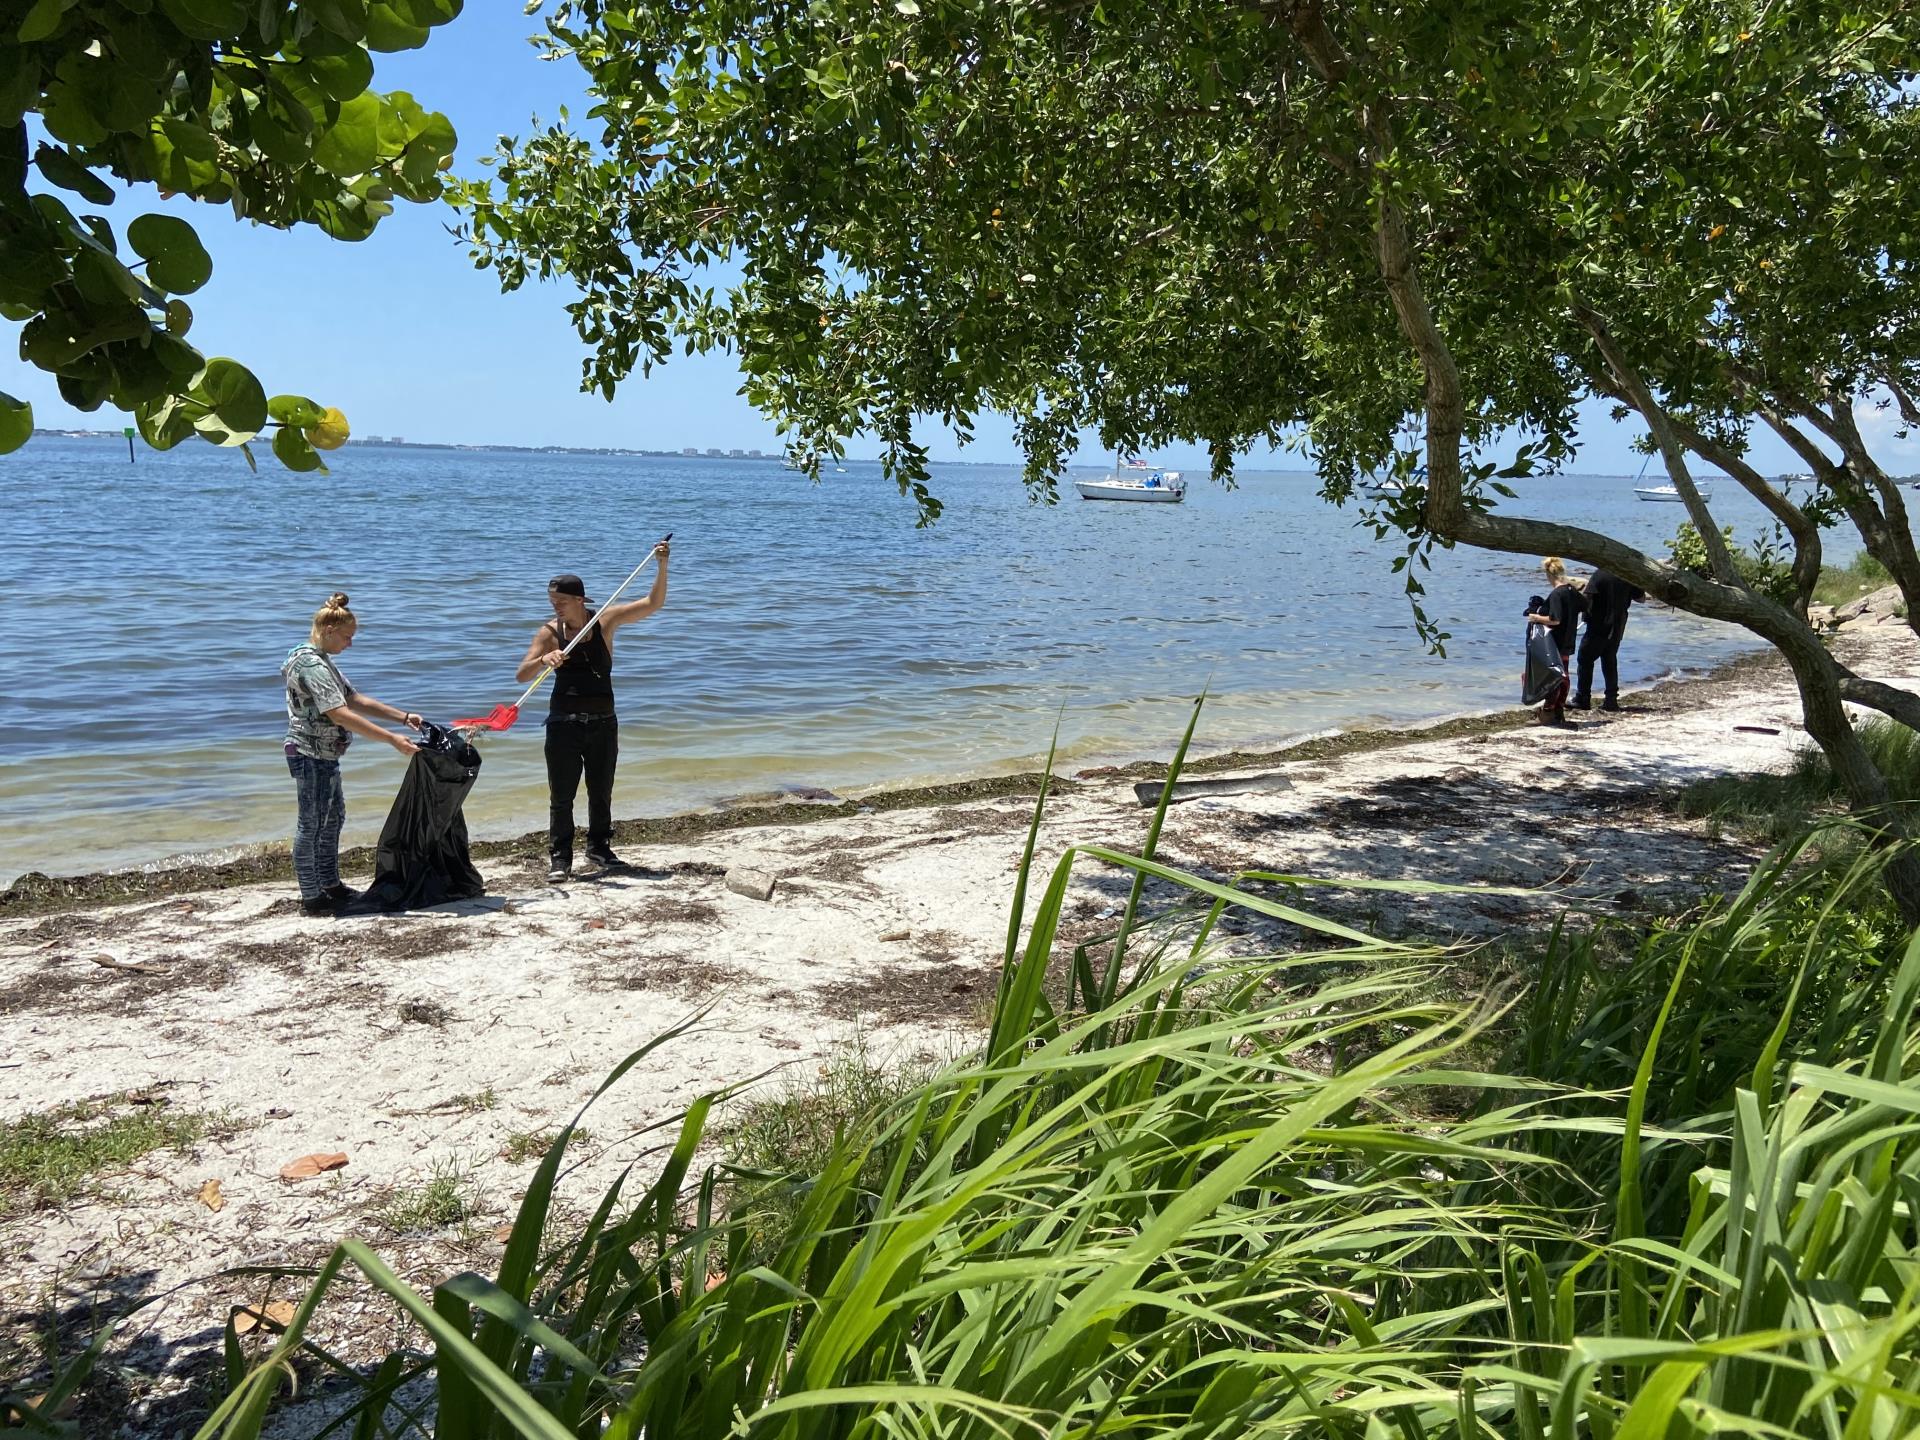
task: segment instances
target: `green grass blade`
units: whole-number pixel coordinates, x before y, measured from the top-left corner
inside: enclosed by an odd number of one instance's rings
[[[1147,877],[1145,872],[1136,870],[1130,888],[1108,963],[1097,995],[1089,1000],[1089,1008],[1104,1008],[1113,1001],[1123,969],[1126,947],[1134,926]],[[1153,859],[1174,790],[1206,699],[1204,691],[1193,700],[1190,716],[1172,759],[1140,852],[1143,859]]]

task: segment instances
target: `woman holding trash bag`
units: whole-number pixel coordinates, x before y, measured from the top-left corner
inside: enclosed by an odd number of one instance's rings
[[[288,725],[283,749],[297,792],[297,815],[292,854],[304,915],[330,915],[358,894],[340,881],[337,855],[345,810],[339,763],[354,734],[383,741],[407,757],[417,750],[412,738],[378,727],[371,717],[397,721],[417,730],[424,723],[418,713],[403,711],[354,689],[333,660],[352,644],[358,626],[345,593],[334,593],[313,617],[308,641],[291,649],[283,664]]]
[[[1552,587],[1544,602],[1530,609],[1526,616],[1528,624],[1547,627],[1560,657],[1562,674],[1558,685],[1547,696],[1540,713],[1542,724],[1567,725],[1565,710],[1569,692],[1568,679],[1575,648],[1579,621],[1585,610],[1585,603],[1579,591],[1568,581],[1563,560],[1551,555],[1543,560],[1542,567]]]

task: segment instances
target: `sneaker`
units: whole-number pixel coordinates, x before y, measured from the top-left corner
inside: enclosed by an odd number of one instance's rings
[[[1611,699],[1603,701],[1600,708],[1604,711],[1611,712],[1620,712],[1623,708],[1617,700]]]
[[[336,913],[337,905],[330,895],[324,893],[314,897],[303,897],[300,902],[301,914],[310,917],[332,916]]]
[[[343,883],[337,883],[323,891],[324,897],[336,906],[344,906],[361,897],[362,892],[353,889]]]
[[[590,846],[586,852],[586,861],[597,871],[604,871],[621,867],[623,863],[607,845]]]
[[[1570,700],[1568,708],[1584,711],[1588,711],[1592,708],[1590,697],[1584,696],[1577,696]]]
[[[570,877],[572,865],[571,857],[563,853],[550,856],[547,880],[549,884],[562,884]]]

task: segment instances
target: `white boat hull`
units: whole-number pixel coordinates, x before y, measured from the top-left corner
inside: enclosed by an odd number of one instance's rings
[[[1641,501],[1660,503],[1684,503],[1683,498],[1674,487],[1641,488],[1637,487],[1634,492]],[[1712,498],[1712,491],[1710,487],[1699,487],[1699,494],[1703,502],[1710,502]]]
[[[1148,487],[1143,482],[1106,480],[1095,481],[1074,481],[1076,488],[1084,500],[1105,500],[1138,503],[1171,504],[1179,503],[1184,499],[1185,486],[1179,484]]]

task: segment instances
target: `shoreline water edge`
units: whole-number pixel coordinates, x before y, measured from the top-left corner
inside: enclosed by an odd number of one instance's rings
[[[56,876],[27,870],[0,891],[0,920],[292,879],[291,851],[283,844],[271,844],[218,860],[199,858],[206,852],[191,852],[138,866]],[[628,846],[683,842],[738,829],[807,824],[865,813],[917,809],[990,798],[1038,794],[1041,777],[1038,771],[1021,771],[823,799],[791,800],[616,820],[614,843]],[[1495,733],[1533,724],[1534,711],[1516,706],[1438,716],[1411,725],[1341,728],[1310,734],[1273,749],[1230,748],[1191,755],[1184,770],[1194,776],[1306,761],[1325,761],[1415,743]],[[1786,669],[1775,651],[1757,650],[1737,655],[1698,673],[1665,678],[1624,692],[1649,709],[1679,710],[1704,702],[1715,686]],[[1157,780],[1166,774],[1165,759],[1136,758],[1125,763],[1092,767],[1052,777],[1055,791],[1070,790],[1087,777]],[[471,848],[475,860],[530,860],[545,855],[546,830],[536,828],[508,838],[476,839]],[[369,871],[375,851],[370,845],[342,851],[342,868],[355,874]]]

